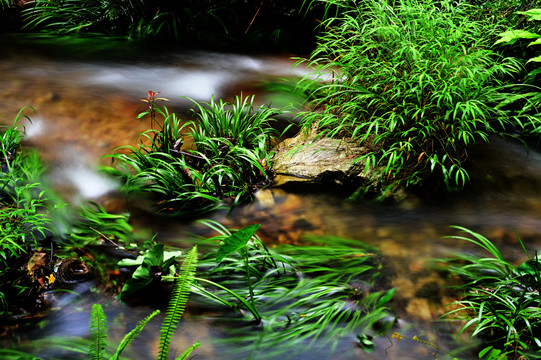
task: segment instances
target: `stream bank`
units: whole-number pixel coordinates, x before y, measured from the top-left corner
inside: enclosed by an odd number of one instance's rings
[[[46,54],[32,54],[28,48],[23,57],[16,52],[0,60],[3,106],[0,110],[3,122],[8,124],[19,108],[30,105],[37,110],[27,112],[33,122],[27,125],[26,145],[37,149],[49,167],[47,178],[70,204],[92,200],[115,212],[129,211],[135,230],[157,235],[157,241],[184,250],[193,234],[207,234],[208,230],[198,223],[159,216],[126,203],[116,192],[116,184],[109,181],[95,169],[101,158],[116,146],[134,144],[138,133],[147,128],[135,118],[140,101],[149,89],[160,90],[182,114],[187,110],[178,96],[184,95],[206,100],[213,94],[225,98],[239,92],[252,90],[260,81],[272,76],[294,76],[298,70],[289,70],[293,62],[286,56],[257,56],[195,52],[165,54],[160,58],[132,61],[120,60],[94,61],[50,59]],[[348,202],[335,194],[285,191],[277,189],[259,191],[255,203],[242,205],[229,214],[222,210],[209,216],[227,227],[237,228],[256,223],[262,224],[260,235],[266,244],[289,243],[301,246],[305,235],[329,235],[355,239],[378,247],[387,259],[392,284],[397,290],[395,306],[402,328],[412,335],[426,333],[430,340],[450,349],[455,328],[440,324],[438,317],[444,310],[441,305],[452,300],[441,287],[446,281],[427,267],[430,258],[448,256],[456,251],[476,253],[478,249],[443,237],[453,233],[448,225],[459,225],[475,229],[494,241],[511,261],[521,262],[524,256],[514,234],[514,228],[521,235],[530,251],[541,245],[539,216],[541,212],[541,153],[533,146],[528,155],[521,144],[496,140],[489,145],[477,146],[471,157],[472,183],[464,191],[430,199],[413,199],[397,204],[376,204],[368,201]],[[60,337],[70,334],[86,336],[89,310],[93,302],[108,304],[109,317],[115,320],[114,337],[119,338],[129,329],[132,321],[148,314],[148,307],[127,307],[84,286],[57,303],[62,310],[53,314],[40,330],[20,335],[20,346],[38,344],[43,348],[48,335]],[[188,314],[176,341],[186,345],[196,338],[204,344],[198,357],[212,359],[227,347],[215,339],[227,337],[227,323],[217,330],[216,322],[205,315]],[[394,344],[390,349],[388,338],[377,339],[377,351],[370,355],[357,348],[354,334],[339,345],[340,358],[380,358],[386,353],[390,358],[403,359],[409,354],[412,359],[431,358],[431,353],[425,346]],[[156,339],[150,335],[136,347],[146,359],[156,346]],[[303,356],[312,359],[316,350],[309,349]],[[58,356],[47,349],[42,354]],[[159,84],[169,84],[161,90]]]

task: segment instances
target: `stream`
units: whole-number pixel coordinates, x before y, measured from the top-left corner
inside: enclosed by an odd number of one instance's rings
[[[293,77],[309,73],[307,69],[295,67],[290,55],[246,55],[189,50],[135,49],[122,45],[93,49],[84,44],[67,45],[63,47],[35,46],[28,42],[7,38],[0,40],[0,122],[9,126],[21,108],[32,120],[26,124],[25,146],[36,148],[47,165],[47,179],[69,204],[77,204],[91,199],[114,213],[129,210],[128,206],[116,192],[118,185],[97,171],[103,155],[113,153],[115,147],[136,144],[137,135],[148,127],[135,118],[148,90],[160,91],[160,95],[170,100],[166,105],[180,114],[186,114],[192,103],[184,97],[207,102],[212,96],[229,100],[238,94],[255,94],[259,103],[279,101],[280,97],[265,91],[259,84],[275,77]],[[497,245],[509,262],[520,262],[526,259],[515,233],[521,237],[531,254],[541,246],[541,151],[533,144],[526,150],[522,144],[493,138],[490,144],[479,144],[470,154],[471,184],[461,192],[430,199],[409,199],[399,204],[380,204],[366,201],[346,202],[339,195],[328,193],[294,193],[275,188],[259,191],[254,203],[242,205],[230,213],[217,211],[208,217],[230,228],[236,228],[255,223],[263,224],[259,233],[264,242],[302,244],[302,236],[312,234],[338,236],[357,240],[379,247],[392,271],[392,285],[397,289],[393,306],[399,318],[398,331],[409,336],[418,335],[448,351],[463,346],[452,342],[460,325],[437,320],[447,310],[443,306],[453,301],[441,290],[446,281],[428,267],[428,259],[449,256],[458,251],[482,255],[480,249],[454,239],[443,238],[457,233],[450,225],[461,226],[483,234]],[[52,338],[61,339],[70,336],[88,336],[89,310],[93,303],[102,303],[110,320],[110,336],[118,340],[153,309],[145,306],[128,306],[94,292],[84,284],[75,294],[65,296],[54,306],[60,310],[53,312],[40,327],[13,339],[23,349],[33,343],[33,354],[45,358],[62,358],[62,352],[48,345]],[[296,359],[433,359],[434,348],[404,339],[398,344],[385,337],[375,338],[376,350],[367,354],[355,344],[355,333],[339,342],[337,351],[329,355],[326,348],[306,348]],[[197,340],[202,344],[192,355],[194,359],[243,358],[248,354],[226,356],[227,338],[228,324],[217,321],[211,317],[187,312],[173,340],[175,348],[184,349]],[[132,217],[134,228],[157,235],[157,240],[169,246],[184,248],[187,234],[205,232],[200,223],[154,217],[147,212],[139,212]],[[151,359],[158,346],[160,326],[151,324],[132,346],[130,354],[134,359]],[[258,359],[266,359],[265,354],[256,354]],[[473,351],[464,356],[477,357]],[[62,55],[67,49],[72,56]]]

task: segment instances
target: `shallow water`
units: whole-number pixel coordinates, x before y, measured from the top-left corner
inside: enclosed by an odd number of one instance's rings
[[[228,215],[222,211],[209,216],[228,227],[237,228],[254,223],[263,224],[259,234],[265,242],[302,244],[302,236],[308,234],[331,235],[355,239],[379,247],[385,256],[397,294],[394,306],[400,320],[398,331],[411,335],[422,335],[445,349],[458,348],[451,341],[456,327],[436,321],[445,311],[442,305],[454,301],[443,293],[444,280],[427,268],[429,259],[451,255],[454,251],[480,253],[479,249],[452,239],[442,238],[456,233],[449,225],[462,226],[479,232],[495,242],[510,261],[525,260],[514,232],[519,234],[530,251],[541,246],[541,153],[534,144],[528,153],[521,144],[495,139],[489,145],[479,145],[471,154],[471,185],[462,192],[431,199],[409,199],[398,205],[345,201],[337,194],[289,193],[279,189],[262,190],[254,203],[241,206]],[[159,56],[115,57],[98,60],[52,56],[42,48],[34,51],[26,45],[23,53],[15,46],[0,42],[2,53],[0,60],[0,120],[8,125],[22,107],[33,106],[37,112],[25,109],[32,122],[27,124],[25,145],[36,148],[49,166],[48,178],[70,203],[92,199],[112,210],[124,210],[124,204],[112,195],[117,185],[97,172],[96,165],[104,161],[101,156],[113,152],[114,147],[136,143],[137,134],[147,128],[136,119],[137,110],[148,90],[161,91],[161,95],[171,100],[169,105],[183,114],[191,103],[179,96],[187,96],[199,101],[208,101],[211,97],[231,99],[235,94],[257,92],[261,103],[269,99],[258,87],[259,83],[272,77],[293,76],[306,73],[305,68],[290,69],[294,62],[286,56],[262,56],[186,51],[161,51]],[[106,311],[114,319],[111,332],[119,339],[140,319],[152,311],[148,307],[129,307],[81,288],[81,296],[66,297],[39,331],[25,334],[23,344],[40,338],[87,334],[88,312],[94,301],[107,304]],[[391,359],[432,359],[432,348],[404,340],[399,344],[384,337],[376,339],[376,352],[367,355],[355,345],[355,334],[340,343],[338,352],[325,356],[325,349],[307,348],[293,358],[369,359],[384,356]],[[198,359],[239,358],[225,355],[226,346],[215,340],[227,337],[227,325],[208,315],[187,314],[175,338],[179,351],[199,339],[203,346],[195,351]],[[188,233],[206,233],[201,224],[157,217],[145,212],[136,212],[133,219],[135,227],[158,235],[157,240],[185,249]],[[158,325],[152,325],[134,346],[133,358],[150,359],[157,349]],[[52,356],[43,346],[44,355]]]

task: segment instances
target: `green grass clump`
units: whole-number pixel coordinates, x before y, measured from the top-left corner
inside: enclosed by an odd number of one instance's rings
[[[23,128],[20,122],[23,109],[15,118],[13,125],[2,131],[0,135],[0,163],[2,168],[0,174],[0,316],[8,315],[11,311],[14,304],[18,302],[18,306],[24,306],[19,296],[29,290],[25,285],[16,281],[18,276],[26,272],[20,270],[22,264],[20,259],[28,255],[32,249],[38,248],[51,232],[53,225],[47,214],[52,208],[41,185],[37,182],[43,172],[44,168],[35,152],[21,152],[20,142],[23,136]]]
[[[195,292],[211,301],[248,314],[253,326],[246,327],[246,316],[241,319],[230,318],[240,325],[227,330],[228,338],[224,341],[232,351],[242,357],[250,354],[249,358],[280,358],[286,355],[291,358],[306,347],[324,346],[332,351],[339,342],[349,335],[368,334],[367,338],[387,330],[394,324],[387,304],[394,297],[394,289],[386,289],[381,272],[381,255],[377,249],[358,241],[329,236],[320,236],[307,239],[303,246],[283,245],[269,250],[254,232],[259,225],[251,225],[237,231],[229,231],[218,224],[206,222],[221,234],[198,244],[200,248],[218,242],[220,246],[216,255],[211,251],[201,259]],[[197,302],[204,306],[206,300],[202,299]],[[375,331],[376,324],[382,326]]]
[[[479,358],[496,359],[523,359],[538,358],[541,350],[541,280],[541,260],[537,252],[531,258],[520,238],[518,238],[529,260],[517,266],[508,263],[494,244],[483,236],[463,228],[458,228],[468,235],[451,237],[476,244],[488,252],[490,257],[477,257],[464,255],[445,261],[446,267],[452,274],[458,275],[464,282],[457,288],[464,293],[463,298],[454,304],[459,308],[446,314],[446,318],[463,320],[464,324],[459,335],[469,329],[472,337],[477,337],[483,340],[483,347],[479,354]]]
[[[341,8],[341,16],[329,18],[323,24],[325,30],[308,64],[320,68],[323,74],[332,74],[332,79],[321,82],[312,95],[317,110],[305,116],[304,129],[317,128],[322,136],[347,138],[367,146],[368,150],[360,159],[366,161],[366,166],[379,170],[381,186],[390,192],[401,186],[408,187],[421,184],[431,178],[450,189],[463,187],[470,178],[464,164],[468,157],[468,150],[477,142],[487,142],[492,134],[504,135],[516,129],[523,130],[531,121],[512,117],[496,107],[502,98],[502,77],[514,74],[520,67],[516,60],[502,57],[490,49],[490,41],[495,35],[496,27],[488,22],[474,21],[469,17],[470,5],[460,1],[445,1],[405,0],[393,2],[365,0],[354,3],[324,0]],[[299,85],[313,86],[313,80],[307,78]]]
[[[242,99],[238,97],[234,103],[212,100],[204,105],[196,104],[196,121],[183,124],[175,114],[170,114],[166,108],[159,109],[151,102],[159,99],[152,99],[148,110],[140,116],[150,115],[152,129],[142,134],[139,147],[128,146],[123,148],[129,150],[130,154],[115,154],[111,156],[119,165],[120,171],[109,169],[114,174],[119,174],[125,178],[124,188],[128,193],[149,192],[155,195],[160,211],[194,215],[204,213],[220,207],[224,201],[234,205],[241,201],[251,199],[256,190],[269,184],[271,174],[268,169],[272,155],[269,149],[275,133],[271,125],[274,113],[269,107],[254,108],[254,97]],[[160,124],[156,119],[156,114],[164,118]],[[189,142],[193,144],[184,146],[183,142]]]

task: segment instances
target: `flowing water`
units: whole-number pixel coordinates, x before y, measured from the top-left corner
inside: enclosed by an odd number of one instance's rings
[[[137,134],[147,128],[135,118],[148,90],[161,91],[160,95],[171,100],[167,105],[184,114],[191,104],[184,96],[200,101],[207,101],[212,97],[230,99],[236,94],[257,92],[259,102],[272,101],[272,96],[261,89],[258,84],[274,77],[298,76],[307,72],[304,68],[291,68],[294,63],[289,56],[275,55],[261,56],[184,50],[160,51],[136,50],[122,47],[100,48],[98,57],[92,50],[79,45],[69,48],[73,56],[65,57],[49,47],[5,39],[0,42],[0,121],[9,125],[20,109],[29,106],[24,111],[32,120],[26,124],[26,146],[36,148],[48,166],[47,177],[52,184],[71,204],[90,199],[113,211],[125,211],[127,206],[114,195],[118,185],[95,170],[103,155],[112,153],[114,147],[136,143]],[[509,261],[517,262],[525,259],[514,231],[519,234],[531,252],[541,246],[541,153],[534,143],[527,152],[522,144],[495,139],[489,145],[480,145],[471,152],[471,185],[462,192],[432,199],[410,199],[400,204],[377,204],[369,202],[346,202],[335,194],[317,193],[291,193],[278,189],[262,190],[254,203],[239,207],[230,214],[219,212],[210,216],[231,229],[254,223],[263,224],[259,234],[265,242],[302,244],[301,237],[307,234],[333,235],[359,240],[378,247],[383,253],[397,293],[393,306],[400,320],[398,331],[407,335],[420,335],[445,349],[451,350],[460,346],[451,342],[457,327],[437,320],[446,310],[443,305],[453,301],[443,289],[445,281],[427,267],[429,258],[448,256],[456,251],[480,254],[478,249],[457,240],[442,238],[456,233],[449,225],[462,226],[481,233],[496,243]],[[40,329],[21,336],[21,344],[32,342],[43,358],[62,354],[44,344],[69,335],[87,336],[89,307],[95,302],[103,303],[110,318],[112,336],[119,338],[152,310],[147,307],[129,307],[95,293],[87,287],[78,289],[80,294],[63,297],[55,306],[62,310],[53,312]],[[224,344],[217,340],[227,338],[227,324],[210,317],[187,312],[174,340],[175,347],[183,349],[198,339],[203,345],[196,351],[197,359],[227,358]],[[337,359],[380,358],[384,356],[391,359],[432,359],[434,348],[407,341],[392,345],[386,337],[376,339],[376,351],[369,355],[355,345],[355,333],[341,342],[335,355],[324,355],[324,349],[308,348],[294,359],[327,357]],[[186,234],[205,232],[199,224],[155,217],[146,212],[133,217],[135,227],[158,235],[158,241],[185,249]],[[150,327],[149,331],[133,345],[132,356],[142,359],[151,358],[156,351],[159,327]]]

